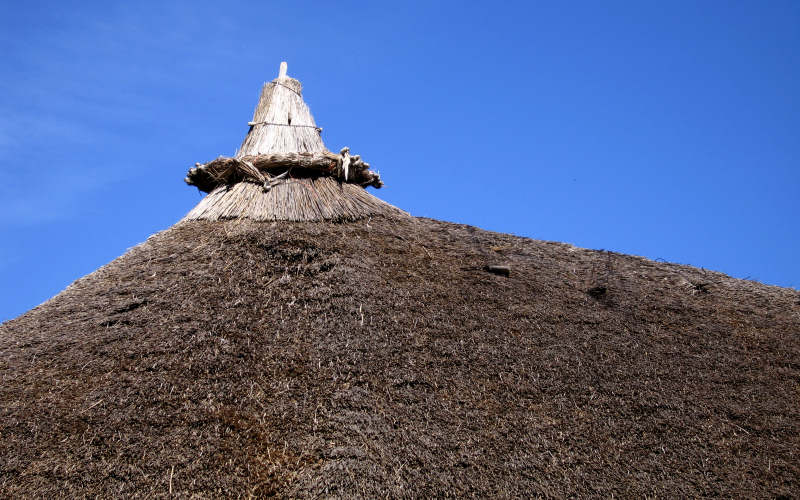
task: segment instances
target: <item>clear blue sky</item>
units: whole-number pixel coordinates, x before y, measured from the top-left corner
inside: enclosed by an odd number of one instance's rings
[[[684,263],[771,284],[800,288],[800,98],[800,1],[576,2],[422,2],[418,3],[270,2],[2,2],[0,17],[0,321],[17,316],[182,217],[202,196],[182,182],[188,166],[233,153],[243,138],[262,83],[275,77],[281,60],[289,61],[289,74],[304,82],[305,95],[330,150],[348,145],[380,171],[388,186],[373,193],[413,214],[475,225],[486,229]]]

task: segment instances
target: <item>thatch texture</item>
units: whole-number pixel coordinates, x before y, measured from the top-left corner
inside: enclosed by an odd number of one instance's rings
[[[254,114],[249,131],[235,157],[251,156],[276,152],[321,152],[326,150],[320,135],[321,131],[316,125],[309,109],[301,97],[302,86],[299,81],[288,77],[281,77],[264,84]]]
[[[317,177],[319,178],[284,179],[265,191],[262,185],[249,182],[240,182],[230,186],[224,185],[215,189],[185,216],[184,220],[221,220],[244,218],[256,221],[338,221],[355,220],[378,215],[400,215],[406,213],[366,192],[364,188],[353,184],[341,183],[330,177]]]
[[[184,222],[152,238],[25,315],[0,327],[0,497],[224,497],[276,494],[280,497],[698,497],[800,497],[800,392],[800,293],[689,267],[487,232],[471,227],[421,219],[380,217],[347,223]]]
[[[285,76],[286,64],[282,63],[280,77],[264,85],[248,133],[234,158],[221,158],[190,169],[184,181],[210,194],[187,215],[185,219],[221,220],[243,218],[259,221],[285,220],[290,221],[355,220],[380,214],[391,215],[403,212],[365,192],[367,186],[379,188],[383,186],[379,173],[369,170],[369,165],[357,155],[351,157],[346,147],[337,155],[326,149],[309,109],[302,98],[300,81]]]
[[[255,182],[263,186],[266,190],[270,189],[284,178],[303,178],[325,176],[332,177],[341,182],[357,184],[362,187],[372,186],[379,189],[383,184],[378,173],[369,170],[369,164],[362,161],[358,155],[351,157],[347,147],[338,155],[328,151],[320,153],[277,153],[237,158],[220,157],[206,164],[198,164],[189,170],[185,182],[205,192],[210,192],[222,185],[229,185],[243,181]]]

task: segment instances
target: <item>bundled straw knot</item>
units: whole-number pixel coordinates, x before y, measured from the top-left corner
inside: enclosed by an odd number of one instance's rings
[[[349,148],[344,147],[338,155],[329,151],[314,153],[278,153],[246,156],[239,158],[220,157],[205,164],[198,164],[189,170],[185,182],[205,192],[209,192],[222,185],[230,185],[244,181],[257,183],[263,186],[265,192],[285,181],[291,175],[295,177],[313,177],[330,176],[342,182],[357,184],[363,187],[372,186],[379,189],[383,184],[378,173],[371,170],[369,164],[361,160],[360,155],[350,156]]]

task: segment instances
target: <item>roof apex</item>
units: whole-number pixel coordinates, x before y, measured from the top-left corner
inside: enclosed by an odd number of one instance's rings
[[[250,128],[242,144],[236,154],[237,158],[262,154],[294,152],[322,152],[327,150],[321,138],[321,128],[317,127],[309,108],[304,101],[302,95],[302,85],[298,80],[287,76],[287,63],[282,61],[278,77],[264,84],[252,119],[248,124]]]

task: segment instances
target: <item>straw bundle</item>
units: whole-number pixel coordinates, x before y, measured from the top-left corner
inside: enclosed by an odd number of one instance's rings
[[[260,185],[249,182],[240,182],[229,186],[225,185],[216,188],[185,216],[184,220],[224,220],[242,218],[257,221],[322,221],[326,220],[345,221],[352,221],[376,215],[393,216],[408,216],[407,213],[369,194],[361,187],[353,184],[341,183],[330,177],[300,179],[288,179],[265,191]]]
[[[359,155],[349,156],[349,148],[343,148],[339,155],[328,151],[317,153],[277,153],[237,158],[220,157],[206,164],[198,164],[188,172],[185,182],[205,192],[210,192],[220,185],[246,181],[260,183],[267,190],[282,178],[288,177],[290,173],[300,177],[333,176],[339,181],[354,183],[364,187],[371,186],[379,189],[383,184],[378,173],[369,170],[369,164],[361,160]]]
[[[283,76],[264,85],[250,125],[250,129],[239,150],[236,154],[237,159],[244,156],[278,152],[321,152],[326,150],[320,135],[322,130],[317,127],[309,109],[301,97],[302,84],[297,80]]]
[[[383,187],[380,177],[359,155],[350,156],[349,148],[343,148],[338,155],[327,150],[320,136],[322,129],[317,127],[309,109],[302,98],[302,84],[286,75],[286,64],[282,62],[279,77],[264,85],[246,137],[233,159],[222,157],[190,169],[184,181],[209,194],[183,220],[221,220],[243,218],[259,221],[292,221],[355,220],[380,214],[391,216],[406,213],[365,192],[366,186]]]

